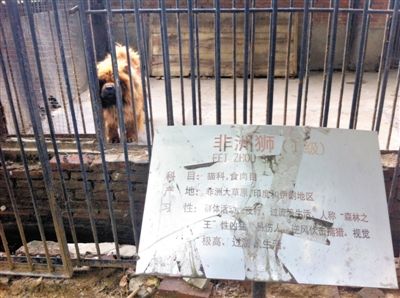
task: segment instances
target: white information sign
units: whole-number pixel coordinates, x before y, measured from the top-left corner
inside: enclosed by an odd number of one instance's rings
[[[220,126],[182,127],[168,127],[156,129],[139,250],[138,273],[243,280],[293,282],[309,284],[340,285],[387,288],[397,288],[397,281],[378,140],[375,132],[302,127],[224,125]]]

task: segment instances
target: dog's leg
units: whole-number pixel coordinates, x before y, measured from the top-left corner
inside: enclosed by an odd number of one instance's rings
[[[110,124],[112,125],[108,125],[108,142],[113,143],[120,143],[120,140],[118,132],[118,126],[115,124]]]
[[[115,108],[106,108],[108,109],[103,109],[103,116],[105,127],[105,132],[107,140],[107,142],[112,143],[119,143],[120,141],[119,135],[118,132],[118,120],[116,116],[116,113]]]
[[[125,127],[126,131],[127,142],[136,142],[137,140],[137,135],[135,131],[135,119],[133,113],[132,106],[130,105],[125,105],[124,108]]]

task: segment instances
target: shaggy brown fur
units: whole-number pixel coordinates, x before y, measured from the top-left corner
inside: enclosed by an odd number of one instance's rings
[[[143,108],[144,102],[141,83],[140,70],[140,64],[139,55],[131,49],[129,49],[131,72],[133,91],[133,99],[131,93],[127,55],[126,51],[126,47],[116,44],[116,50],[118,65],[118,70],[122,94],[124,118],[126,131],[127,142],[137,141],[138,137],[138,132],[142,131],[144,126],[144,113]],[[105,128],[105,134],[108,142],[112,143],[116,143],[120,142],[118,130],[118,115],[116,103],[116,92],[113,75],[111,55],[109,54],[105,59],[97,64],[97,69],[100,87],[100,97],[103,109],[103,117]],[[135,109],[135,114],[133,110],[133,104]]]

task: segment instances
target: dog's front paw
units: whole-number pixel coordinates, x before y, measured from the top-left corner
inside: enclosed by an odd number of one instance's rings
[[[127,134],[127,142],[129,143],[136,142],[137,140],[137,136],[133,134],[134,135],[130,134]]]

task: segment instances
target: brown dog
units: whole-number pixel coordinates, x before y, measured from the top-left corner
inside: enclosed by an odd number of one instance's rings
[[[129,51],[132,83],[133,89],[132,91],[130,85],[128,58],[127,59],[126,47],[116,44],[116,53],[118,65],[118,71],[121,89],[123,105],[124,119],[126,131],[127,142],[138,141],[138,132],[143,131],[144,121],[144,113],[143,108],[144,102],[141,83],[140,70],[140,62],[138,53],[129,48]],[[112,61],[110,53],[105,59],[97,64],[97,68],[100,91],[100,97],[103,110],[103,117],[105,128],[105,134],[108,142],[113,143],[119,143],[120,141],[118,130],[118,116],[116,94],[116,90],[112,68]]]

